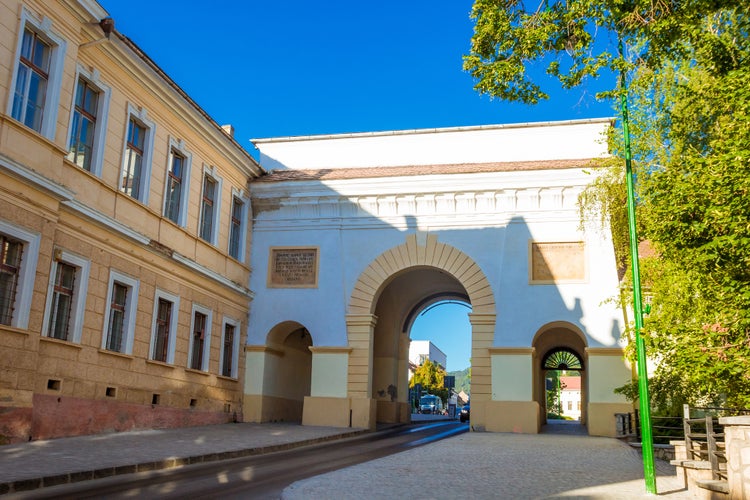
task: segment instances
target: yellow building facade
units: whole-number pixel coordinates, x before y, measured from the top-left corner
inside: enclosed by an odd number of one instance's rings
[[[245,355],[241,354],[250,303],[249,227],[251,218],[248,182],[262,173],[260,166],[232,137],[231,128],[219,126],[129,39],[115,30],[104,9],[92,0],[0,0],[0,225],[0,443],[148,427],[185,426],[241,420]]]

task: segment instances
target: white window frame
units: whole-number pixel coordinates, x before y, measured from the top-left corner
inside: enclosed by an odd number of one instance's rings
[[[201,180],[201,191],[200,208],[197,232],[198,236],[201,237],[201,229],[203,213],[202,205],[203,201],[204,177],[207,176],[211,178],[216,184],[216,197],[214,200],[214,208],[212,226],[212,232],[210,240],[204,240],[215,246],[218,246],[218,241],[222,194],[222,186],[223,180],[217,173],[217,169],[213,166],[204,165]]]
[[[19,71],[20,59],[24,31],[27,27],[50,44],[50,65],[42,121],[39,133],[50,140],[54,140],[60,99],[61,85],[63,73],[66,48],[67,43],[63,38],[52,32],[52,22],[49,17],[44,17],[40,20],[23,7],[21,13],[18,35],[16,39],[16,47],[13,65],[13,74],[8,92],[8,99],[6,107],[6,113],[8,117],[12,117],[12,111],[16,85]]]
[[[177,224],[181,227],[186,228],[189,197],[192,160],[192,153],[188,150],[184,141],[169,137],[169,151],[165,173],[165,179],[163,201],[163,208],[162,215],[166,218],[169,183],[169,169],[172,164],[173,156],[175,151],[184,158],[181,197]]]
[[[180,296],[156,288],[153,303],[153,310],[150,347],[149,352],[149,360],[156,361],[154,358],[155,354],[157,335],[157,320],[159,304],[159,300],[163,299],[172,303],[169,326],[167,354],[165,363],[174,364],[175,353],[180,301]]]
[[[246,257],[247,227],[249,212],[249,199],[244,191],[232,187],[232,196],[229,214],[229,227],[227,247],[227,252],[231,257],[230,250],[231,246],[232,213],[234,206],[235,197],[243,203],[242,215],[241,216],[239,248],[238,250],[239,256],[231,256],[244,264]]]
[[[209,370],[210,362],[210,345],[212,325],[212,310],[198,304],[193,304],[191,314],[189,345],[187,364],[188,369],[196,369],[191,367],[191,362],[193,355],[193,335],[195,319],[195,314],[200,313],[206,316],[206,323],[204,335],[204,340],[202,361],[202,365],[198,370],[206,372]]]
[[[48,337],[50,336],[49,327],[49,323],[52,312],[52,306],[57,268],[60,263],[64,263],[76,267],[76,279],[71,306],[71,321],[69,325],[69,342],[77,343],[81,342],[83,324],[88,283],[90,272],[90,261],[60,249],[58,256],[56,251],[56,258],[52,260],[49,283],[47,293],[47,298],[45,308],[42,335]]]
[[[233,341],[232,366],[230,378],[238,379],[238,372],[239,350],[241,332],[240,328],[241,324],[240,321],[224,316],[222,321],[220,349],[219,368],[218,372],[220,376],[227,376],[222,374],[224,363],[224,339],[226,331],[226,324],[234,325],[235,333]]]
[[[10,326],[21,329],[27,329],[33,295],[33,291],[41,239],[41,235],[20,228],[0,220],[0,232],[15,239],[23,242],[23,250],[19,272],[18,283],[15,295],[15,302],[13,308],[13,315]]]
[[[107,290],[105,314],[101,348],[109,352],[117,352],[128,355],[132,355],[137,311],[137,304],[139,296],[139,280],[136,279],[112,269],[111,268]],[[109,329],[110,313],[111,309],[112,293],[115,281],[129,288],[128,299],[126,303],[126,308],[124,316],[123,337],[123,351],[110,351],[107,347],[107,338]]]
[[[148,204],[152,167],[154,139],[156,132],[156,124],[148,118],[147,110],[143,107],[137,108],[129,102],[127,112],[123,137],[121,168],[117,182],[117,188],[119,192],[123,193],[121,185],[127,162],[128,134],[128,129],[131,118],[146,129],[146,136],[144,142],[141,172],[142,179],[140,196],[135,199],[146,205]]]
[[[66,148],[69,151],[70,141],[73,131],[73,119],[75,111],[75,104],[78,82],[80,79],[84,79],[88,84],[99,92],[99,96],[94,137],[90,172],[98,177],[101,177],[105,145],[107,121],[109,112],[109,105],[111,97],[111,88],[100,80],[99,70],[87,71],[82,65],[78,64],[76,72],[70,110],[70,119],[66,141]]]

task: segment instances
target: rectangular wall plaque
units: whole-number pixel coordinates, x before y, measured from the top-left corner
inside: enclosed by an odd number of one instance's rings
[[[550,284],[583,282],[587,280],[584,242],[580,241],[574,242],[530,242],[529,271],[529,279],[531,284]]]
[[[270,247],[268,281],[268,288],[315,288],[318,284],[318,247],[313,247]]]

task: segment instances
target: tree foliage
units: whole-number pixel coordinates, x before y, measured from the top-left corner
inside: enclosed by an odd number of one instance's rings
[[[464,59],[464,67],[475,79],[475,89],[481,93],[507,100],[533,104],[550,96],[529,75],[529,70],[537,65],[545,65],[547,74],[557,79],[564,88],[575,88],[587,78],[596,78],[607,72],[632,71],[636,66],[658,70],[667,61],[685,59],[698,52],[712,69],[722,72],[741,66],[743,55],[735,40],[721,29],[732,12],[743,9],[736,0],[684,0],[676,3],[662,0],[544,0],[528,3],[521,0],[474,0],[471,16],[476,22],[470,52]],[[620,42],[626,43],[631,56],[626,59],[620,48]],[[713,20],[718,28],[706,31],[706,19]]]
[[[642,281],[653,300],[651,312],[646,318],[643,333],[649,354],[659,361],[651,386],[655,406],[668,413],[684,402],[750,407],[750,174],[750,3],[731,0],[687,0],[676,2],[645,0],[589,0],[543,1],[528,5],[518,0],[475,0],[471,16],[477,21],[470,54],[464,58],[464,66],[475,78],[477,91],[508,100],[533,104],[549,96],[530,76],[532,68],[541,66],[565,88],[575,87],[586,79],[621,72],[628,75],[633,161],[637,190],[639,234],[653,243],[657,255],[642,261]],[[618,160],[594,181],[581,198],[582,215],[598,214],[611,229],[621,271],[628,264],[623,151],[619,133],[611,135],[611,151]],[[624,88],[614,88],[599,97],[616,97]]]
[[[695,393],[707,398],[719,397],[729,405],[750,407],[750,250],[750,90],[747,86],[750,71],[744,68],[733,70],[723,75],[713,75],[693,68],[689,79],[678,88],[679,101],[669,112],[670,129],[668,137],[672,153],[666,160],[663,167],[643,175],[641,191],[645,236],[653,241],[660,256],[658,262],[647,267],[654,297],[653,311],[647,318],[644,330],[648,348],[663,358],[660,373],[681,373],[683,382]]]
[[[448,396],[448,389],[444,389],[444,379],[446,372],[439,364],[428,359],[416,369],[408,387],[412,388],[417,384],[421,384],[422,390],[434,395],[438,395],[445,402]]]

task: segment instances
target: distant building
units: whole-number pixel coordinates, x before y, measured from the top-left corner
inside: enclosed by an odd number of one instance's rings
[[[411,380],[415,370],[427,360],[435,362],[444,369],[447,365],[447,355],[437,348],[431,341],[423,340],[410,341],[409,354],[408,380]]]
[[[562,415],[579,421],[581,415],[581,376],[560,376],[561,388],[561,395]]]
[[[465,392],[463,390],[457,394],[457,402],[459,405],[463,405],[469,403],[470,395]]]
[[[409,357],[410,363],[418,367],[424,363],[427,360],[433,361],[445,369],[447,365],[447,355],[430,341],[426,340],[414,340],[410,342]]]

